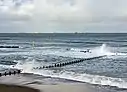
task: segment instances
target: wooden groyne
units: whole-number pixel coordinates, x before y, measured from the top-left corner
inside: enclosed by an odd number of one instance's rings
[[[72,61],[68,62],[70,61],[66,62],[63,62],[50,65],[40,67],[36,67],[33,69],[46,69],[58,67],[61,67],[69,65],[83,62],[83,61],[96,59],[106,57],[106,55],[102,56],[101,56],[89,58],[83,59]],[[15,70],[7,70],[3,72],[0,72],[0,77],[10,75],[20,74],[22,70],[18,69],[13,69]]]
[[[21,72],[22,71],[17,69],[15,70],[11,70],[5,71],[0,73],[0,77],[10,75],[20,74]]]
[[[82,59],[68,62],[63,62],[50,65],[46,66],[38,67],[33,68],[35,69],[39,69],[50,68],[61,67],[69,65],[83,62],[83,61],[96,59],[106,57],[108,55],[105,55],[101,56],[89,58]]]
[[[19,46],[0,46],[0,48],[19,48]]]

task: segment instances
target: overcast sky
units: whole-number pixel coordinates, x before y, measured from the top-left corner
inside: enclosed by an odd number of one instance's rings
[[[127,32],[127,0],[0,0],[0,32],[40,32],[38,33],[49,32],[95,32],[99,33],[106,32]]]

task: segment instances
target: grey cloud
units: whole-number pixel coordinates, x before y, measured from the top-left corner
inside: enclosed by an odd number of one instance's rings
[[[5,29],[4,26],[7,26],[10,28],[17,30],[19,28],[18,27],[22,29],[22,31],[26,32],[37,32],[35,31],[42,32],[67,32],[71,32],[75,31],[86,32],[86,31],[91,32],[97,32],[94,30],[101,30],[104,32],[108,30],[116,30],[117,33],[119,28],[119,30],[122,30],[125,32],[126,28],[127,29],[126,25],[127,19],[127,8],[126,3],[127,5],[127,0],[36,0],[34,1],[30,1],[30,3],[28,4],[20,2],[14,4],[14,6],[12,9],[8,9],[8,11],[4,12],[0,12],[0,27],[1,29]],[[25,1],[23,0],[22,0],[20,1]],[[11,3],[9,6],[10,7]],[[17,8],[18,6],[18,10]]]

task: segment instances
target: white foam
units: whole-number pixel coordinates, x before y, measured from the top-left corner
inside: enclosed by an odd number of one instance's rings
[[[119,87],[120,88],[127,88],[127,81],[124,80],[120,78],[115,78],[103,76],[96,75],[84,74],[86,73],[80,74],[72,72],[63,71],[56,73],[54,73],[54,72],[50,70],[51,71],[47,70],[32,70],[34,69],[30,70],[30,69],[28,70],[24,70],[23,73],[29,73],[38,74],[40,75],[53,77],[60,78],[68,79],[77,81],[84,82],[92,84],[106,85]]]
[[[78,58],[89,58],[96,57],[100,56],[109,55],[112,53],[107,49],[105,44],[101,45],[103,46],[97,47],[90,49],[90,52],[86,52],[86,53],[80,51],[86,51],[87,48],[82,49],[84,48],[81,49],[77,48],[71,48],[70,50],[62,51],[54,51],[56,52],[52,51],[54,52],[49,52],[50,54],[54,54],[54,55],[67,57]]]
[[[0,65],[0,69],[4,69],[2,68],[7,69],[13,68],[13,65]]]
[[[53,75],[53,73],[50,74],[51,77],[55,77],[68,79],[73,80],[84,82],[86,82],[92,84],[106,85],[119,87],[120,88],[127,88],[127,81],[124,80],[120,78],[115,78],[103,76],[95,75],[84,74],[86,73],[82,74],[80,74],[76,73],[78,74],[71,72],[62,72],[64,73],[60,73]]]
[[[84,73],[77,73],[73,72],[63,71],[59,72],[61,71],[52,70],[38,69],[40,70],[34,69],[32,68],[35,67],[40,66],[40,64],[35,62],[34,60],[30,61],[32,60],[28,61],[24,63],[23,63],[19,61],[19,63],[13,68],[21,69],[23,70],[22,73],[29,73],[38,74],[40,75],[53,77],[60,78],[68,79],[78,81],[84,82],[92,84],[106,85],[119,87],[120,88],[127,88],[127,80],[126,80],[119,78],[115,78],[103,76],[96,75],[92,75]]]
[[[18,61],[19,63],[14,67],[18,69],[23,69],[22,73],[28,73],[39,74],[39,75],[55,77],[67,79],[74,80],[78,81],[85,82],[92,84],[106,85],[119,87],[120,88],[127,88],[127,80],[126,80],[119,78],[115,78],[103,76],[96,75],[92,75],[84,73],[80,74],[81,73],[76,73],[72,72],[62,71],[57,73],[52,70],[34,70],[33,67],[37,67],[41,65],[40,64],[34,61],[36,60],[29,58],[23,63],[21,62],[23,61]],[[84,53],[79,51],[83,49],[72,49],[68,51],[64,51],[58,50],[55,51],[51,50],[52,51],[46,50],[48,52],[44,52],[47,54],[51,54],[59,56],[73,57],[78,58],[88,58],[92,57],[105,55],[109,56],[114,55],[126,55],[124,54],[119,54],[111,53],[107,46],[104,43],[102,46],[93,48],[91,49],[92,53]],[[43,55],[43,52],[42,53]]]
[[[1,55],[53,55],[66,57],[79,58],[89,58],[101,56],[105,55],[110,56],[127,56],[127,53],[120,53],[114,52],[116,53],[111,52],[110,49],[114,49],[109,47],[105,44],[102,44],[102,46],[91,48],[71,48],[68,50],[64,49],[59,47],[60,48],[58,49],[49,49],[51,48],[47,49],[40,48],[40,49],[35,48],[35,49],[30,48],[24,49],[26,50],[19,48],[21,49],[14,49],[18,52],[1,53],[0,54]],[[81,52],[79,51],[84,51],[82,50],[87,51],[85,50],[90,49],[90,52],[92,53],[86,52],[87,53]],[[54,47],[57,48],[58,48],[58,47]],[[23,51],[25,52],[20,52]],[[4,50],[6,50],[5,48]],[[10,48],[9,50],[11,50]]]

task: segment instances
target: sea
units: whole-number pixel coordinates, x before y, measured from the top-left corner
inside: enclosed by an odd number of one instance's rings
[[[42,76],[54,78],[57,78],[65,80],[77,81],[82,83],[86,83],[90,85],[95,86],[103,87],[109,89],[108,92],[127,92],[127,33],[1,33],[0,36],[0,46],[19,46],[19,48],[0,48],[0,70],[1,72],[9,69],[22,69],[22,73],[26,73],[29,74]],[[47,66],[52,65],[59,63],[71,62],[72,61],[80,60],[83,59],[85,60],[82,62],[67,65],[59,67],[42,68],[43,66]],[[105,57],[100,57],[103,56]]]

